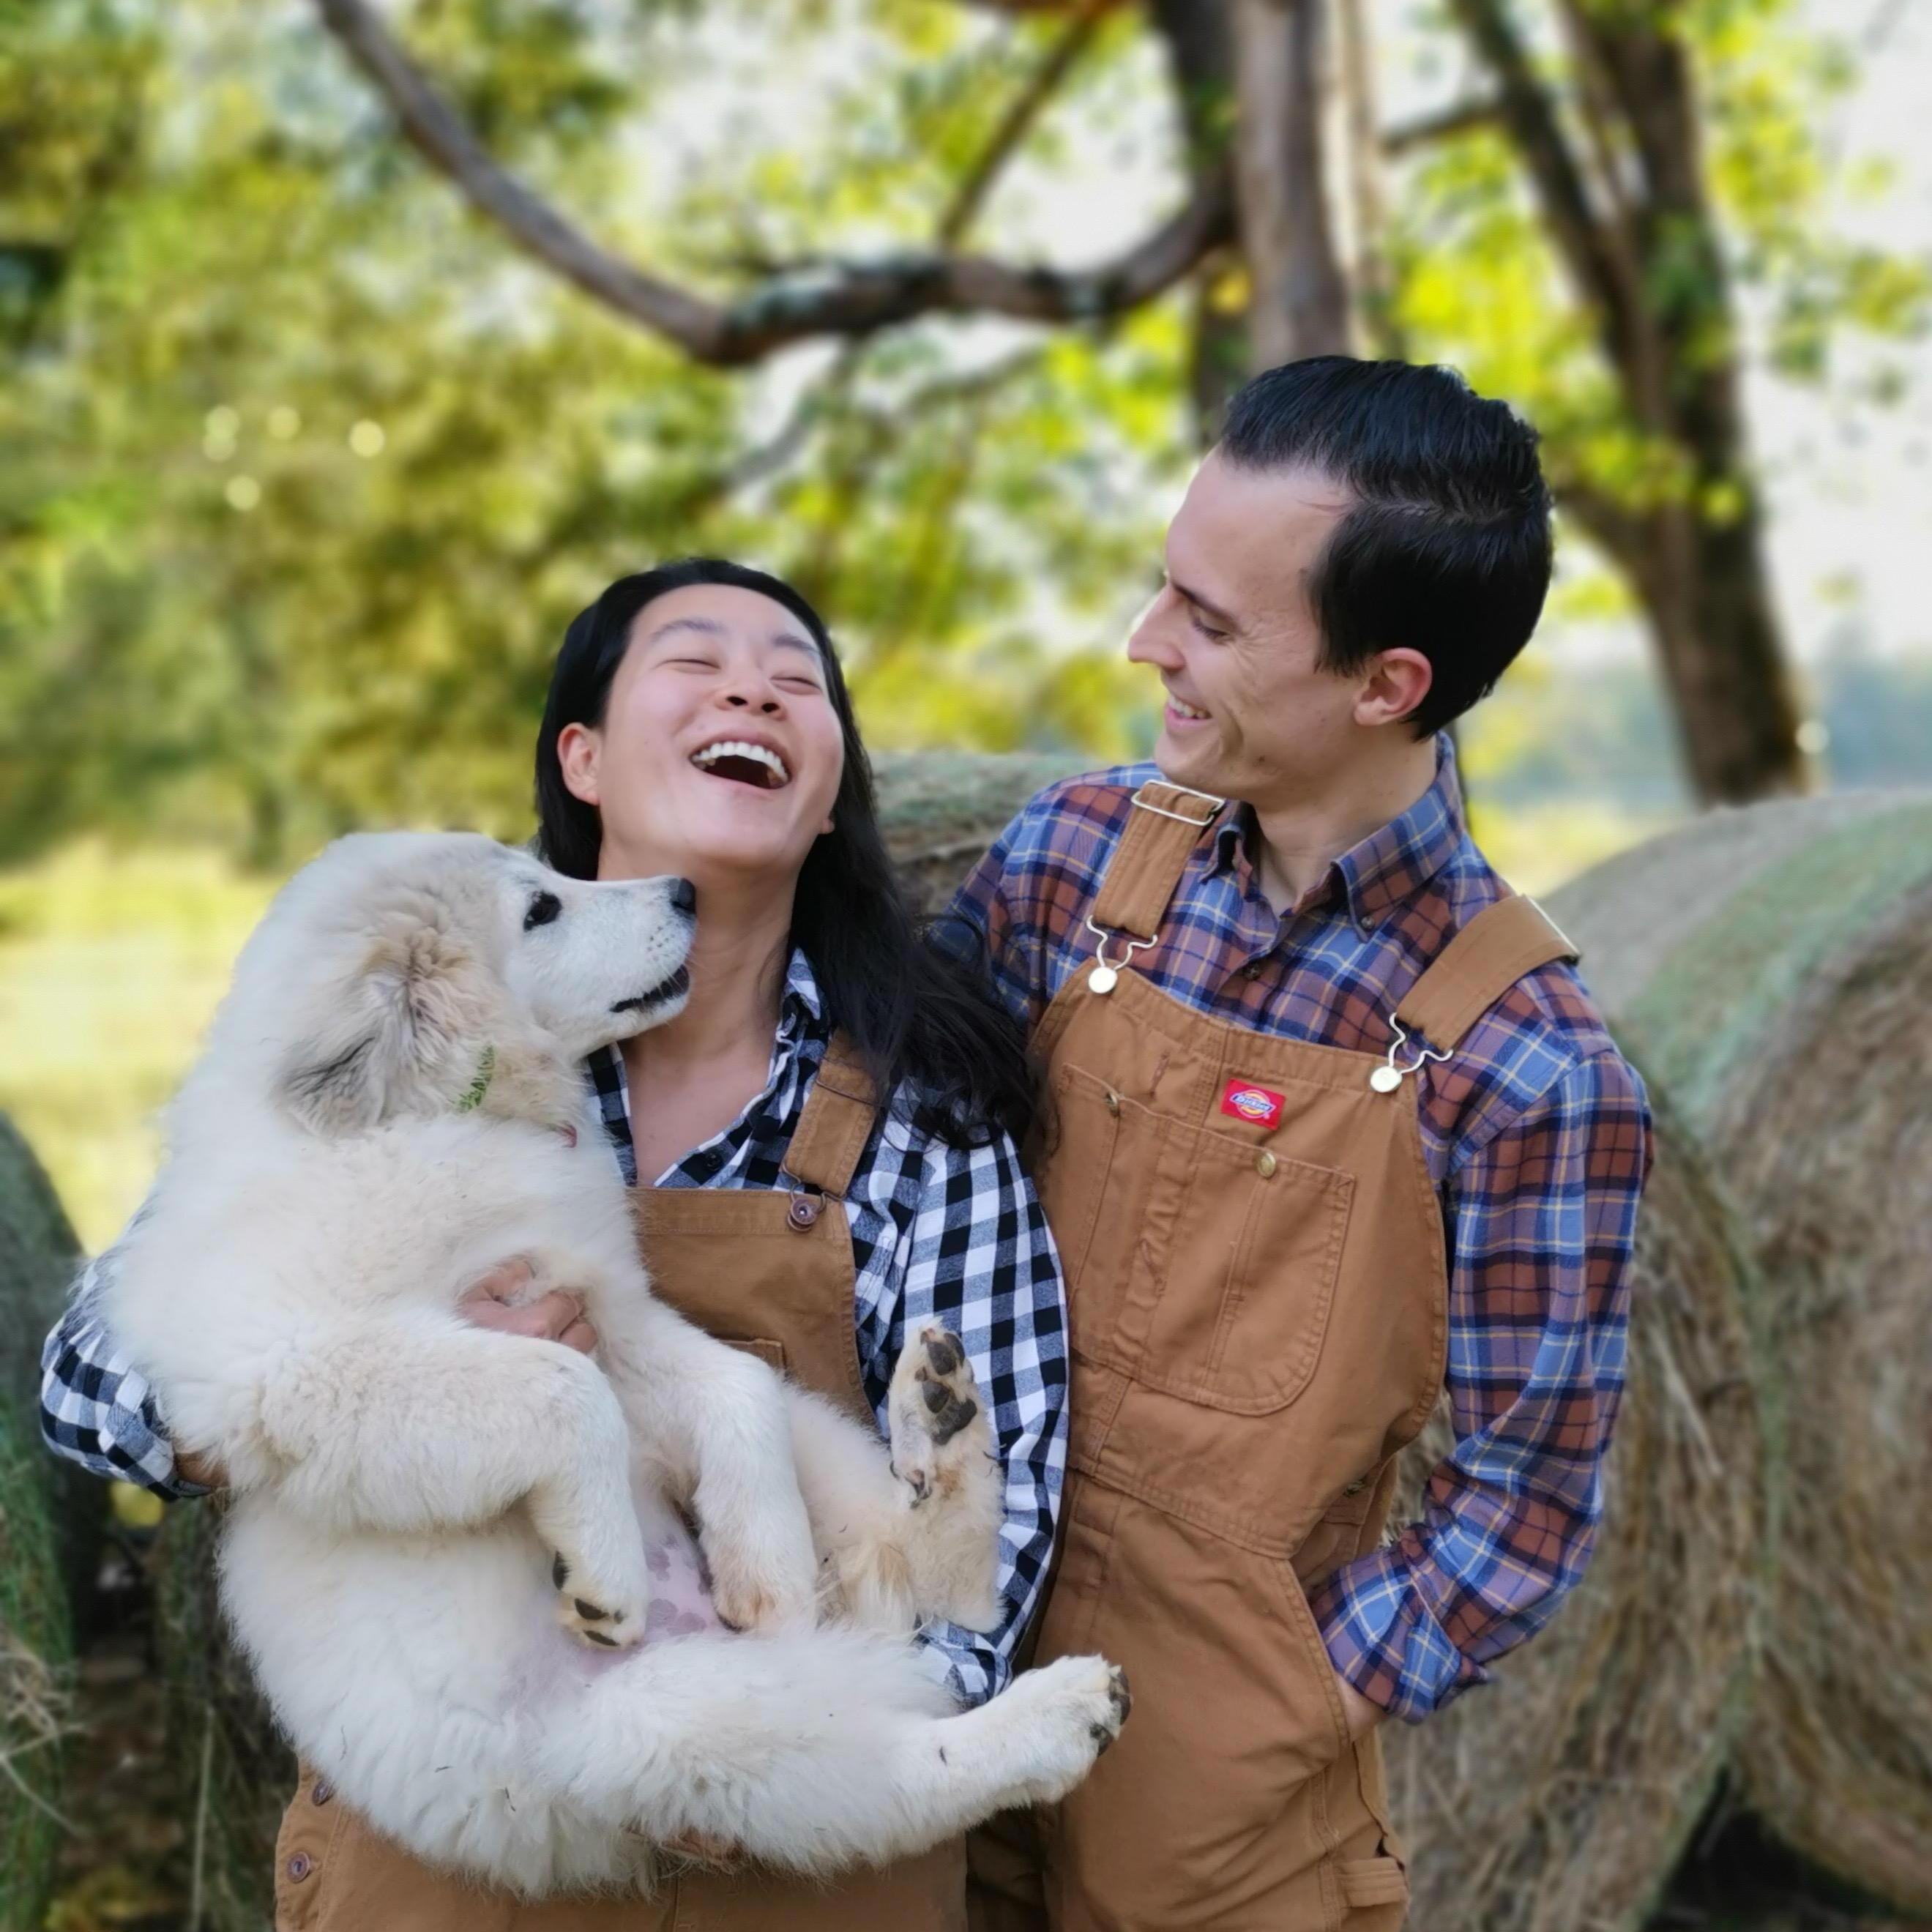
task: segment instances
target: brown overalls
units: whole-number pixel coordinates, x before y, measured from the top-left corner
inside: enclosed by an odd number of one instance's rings
[[[1384,1056],[1268,1036],[1193,1012],[1132,969],[1132,959],[1158,940],[1166,908],[1219,802],[1157,783],[1143,787],[1091,910],[1101,949],[1059,992],[1036,1030],[1057,1124],[1035,1178],[1066,1269],[1072,1321],[1071,1438],[1058,1566],[1037,1636],[1036,1661],[1098,1650],[1127,1670],[1134,1709],[1119,1742],[1057,1812],[1009,1814],[972,1840],[972,1924],[982,1932],[1053,1926],[1061,1932],[1390,1932],[1403,1922],[1408,1889],[1375,1736],[1351,1747],[1335,1678],[1306,1593],[1381,1538],[1401,1449],[1424,1425],[1443,1384],[1448,1312],[1444,1235],[1409,1084],[1418,1042]],[[1446,1058],[1475,1019],[1525,973],[1570,950],[1530,902],[1517,898],[1490,908],[1460,933],[1399,1004],[1400,1024]]]
[[[692,1873],[667,1881],[650,1900],[560,1900],[525,1905],[427,1866],[370,1830],[305,1772],[284,1822],[278,1845],[276,1932],[848,1932],[862,1925],[919,1932],[964,1932],[964,1852],[958,1841],[883,1871],[862,1871],[830,1887],[783,1876]],[[636,1189],[634,1208],[655,1292],[710,1334],[755,1353],[876,1428],[862,1385],[854,1334],[855,1267],[848,1218],[839,1204],[876,1118],[870,1086],[836,1040],[807,1098],[785,1164],[797,1190]]]

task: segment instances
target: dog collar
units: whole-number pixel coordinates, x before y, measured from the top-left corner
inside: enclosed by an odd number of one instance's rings
[[[456,1102],[455,1112],[466,1114],[479,1107],[487,1093],[495,1070],[496,1052],[494,1044],[486,1044],[480,1057],[477,1070],[468,1088]]]

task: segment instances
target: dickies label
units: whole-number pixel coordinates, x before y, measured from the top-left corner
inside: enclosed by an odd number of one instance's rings
[[[1267,1089],[1238,1077],[1227,1082],[1220,1106],[1222,1114],[1271,1130],[1280,1125],[1286,1096]]]

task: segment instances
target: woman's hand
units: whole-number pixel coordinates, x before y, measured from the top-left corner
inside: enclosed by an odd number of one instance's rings
[[[581,1300],[563,1291],[554,1288],[532,1300],[518,1304],[512,1298],[526,1292],[536,1280],[533,1268],[526,1258],[518,1257],[500,1263],[471,1285],[458,1301],[458,1313],[473,1325],[506,1334],[556,1341],[586,1354],[596,1349],[597,1332],[584,1316]]]

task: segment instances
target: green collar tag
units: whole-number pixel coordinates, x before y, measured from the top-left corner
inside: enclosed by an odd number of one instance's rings
[[[469,1088],[456,1102],[455,1112],[466,1114],[478,1108],[485,1096],[493,1077],[496,1061],[494,1044],[486,1044],[481,1056],[476,1072]]]

